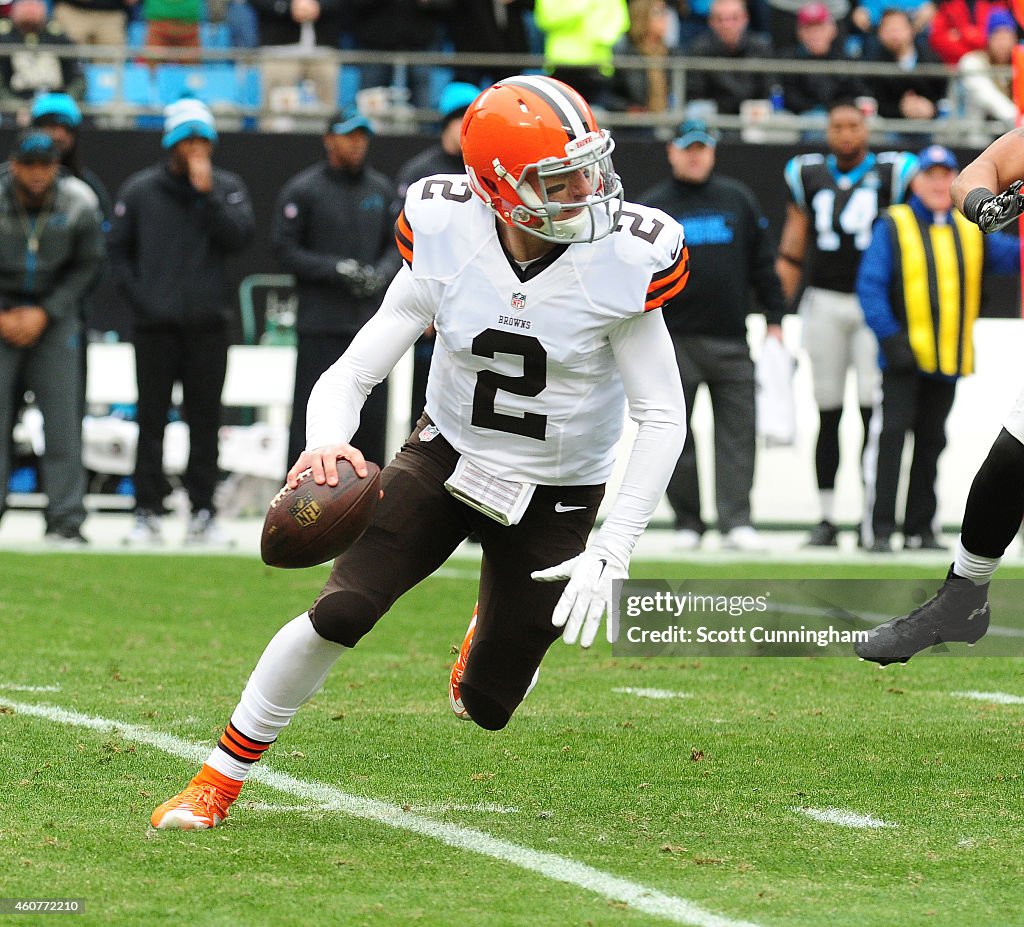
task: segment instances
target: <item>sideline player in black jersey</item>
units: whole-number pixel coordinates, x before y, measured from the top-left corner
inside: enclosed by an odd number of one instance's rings
[[[786,297],[793,301],[803,289],[799,310],[803,326],[803,343],[811,361],[814,394],[820,420],[815,459],[821,520],[810,535],[809,546],[837,546],[837,530],[834,523],[834,488],[839,465],[839,429],[848,370],[852,364],[857,376],[858,402],[866,436],[880,383],[876,338],[866,324],[854,290],[861,255],[870,243],[873,221],[883,209],[904,199],[913,167],[913,157],[905,153],[887,152],[874,154],[868,151],[869,130],[864,116],[853,101],[836,101],[829,109],[827,131],[828,155],[808,154],[793,157],[784,170],[790,198],[776,266]]]
[[[961,642],[973,644],[988,631],[990,620],[988,586],[1001,558],[1020,527],[1024,512],[1024,393],[1019,394],[977,475],[968,496],[953,564],[936,595],[909,613],[874,628],[867,640],[854,646],[859,657],[884,665],[909,660],[915,653],[940,643]],[[1024,129],[1015,129],[996,140],[960,173],[950,188],[955,206],[987,234],[1013,223],[1024,211],[1024,197],[1020,193],[1024,176]]]

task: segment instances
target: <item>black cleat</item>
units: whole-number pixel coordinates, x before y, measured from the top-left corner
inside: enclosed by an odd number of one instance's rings
[[[941,643],[958,642],[975,643],[987,632],[990,621],[990,609],[987,597],[989,583],[975,585],[971,580],[955,575],[951,566],[943,584],[936,595],[905,616],[883,623],[870,631],[866,640],[854,644],[854,651],[861,659],[874,661],[883,666],[896,662],[905,663],[916,653]]]
[[[825,519],[813,528],[807,541],[804,546],[807,547],[837,547],[838,531],[836,527],[831,521]]]
[[[865,548],[869,553],[880,554],[889,554],[893,553],[892,545],[889,537],[885,536],[876,536],[871,545]]]

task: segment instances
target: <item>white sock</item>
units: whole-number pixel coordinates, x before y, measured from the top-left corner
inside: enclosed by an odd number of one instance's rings
[[[994,558],[984,557],[970,553],[963,545],[962,539],[958,539],[953,566],[953,571],[955,575],[972,580],[975,585],[983,585],[990,581],[1002,558]]]
[[[834,522],[835,497],[835,490],[819,490],[820,510],[822,520]]]
[[[249,679],[231,719],[231,725],[247,738],[265,743],[274,741],[302,704],[318,692],[335,662],[347,648],[322,637],[315,631],[307,613],[303,613],[281,628],[267,646]],[[244,780],[253,764],[239,760],[218,746],[212,752],[206,763],[230,778]]]

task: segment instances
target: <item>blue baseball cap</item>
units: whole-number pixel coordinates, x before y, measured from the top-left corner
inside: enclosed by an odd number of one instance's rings
[[[60,153],[50,135],[37,129],[28,129],[19,134],[11,153],[11,160],[21,163],[52,163],[60,160]]]
[[[375,134],[370,120],[355,107],[350,105],[337,113],[328,121],[324,134],[331,135],[347,135],[356,130],[363,130],[370,135]]]
[[[922,150],[918,155],[917,171],[925,171],[933,167],[942,166],[954,171],[959,171],[958,160],[951,150],[941,145],[933,144]]]
[[[698,119],[692,119],[683,122],[680,126],[678,136],[674,139],[672,144],[679,148],[685,149],[694,144],[701,144],[713,148],[717,146],[718,138],[717,133],[709,129],[705,121]]]
[[[478,87],[467,82],[454,81],[448,84],[441,94],[438,107],[443,121],[447,122],[454,118],[461,117],[481,92]]]
[[[168,105],[164,110],[164,134],[162,140],[162,147],[167,150],[185,139],[197,137],[206,139],[212,143],[216,143],[218,138],[212,113],[204,103],[196,98],[186,97]]]
[[[30,118],[34,125],[43,122],[53,122],[73,129],[78,127],[82,121],[82,113],[74,99],[66,93],[47,93],[39,96],[33,102],[30,112]]]

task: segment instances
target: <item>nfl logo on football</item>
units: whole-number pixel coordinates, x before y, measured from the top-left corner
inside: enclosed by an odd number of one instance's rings
[[[513,292],[511,299],[511,309],[515,311],[523,311],[526,307],[526,294],[519,292]]]
[[[302,527],[307,527],[316,523],[322,514],[322,508],[318,502],[314,500],[311,493],[307,493],[298,498],[290,508],[290,512],[298,524]]]

